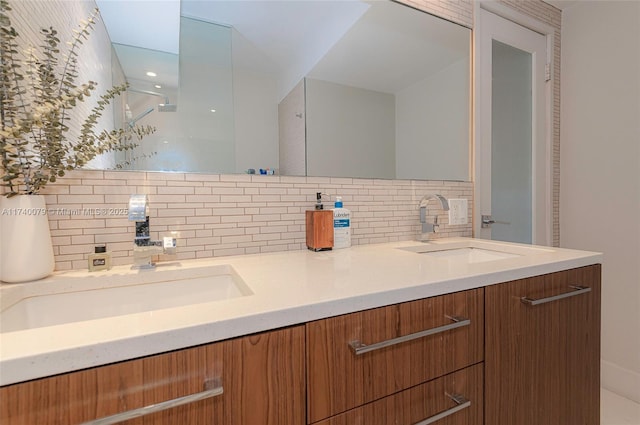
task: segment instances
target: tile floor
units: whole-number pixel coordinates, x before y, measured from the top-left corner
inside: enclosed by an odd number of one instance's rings
[[[601,425],[640,425],[640,404],[634,402],[605,389],[601,389]]]

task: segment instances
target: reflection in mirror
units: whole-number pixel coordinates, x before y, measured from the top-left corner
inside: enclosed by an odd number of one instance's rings
[[[97,0],[118,57],[118,65],[131,87],[121,111],[122,121],[153,125],[158,129],[135,153],[115,159],[129,169],[223,173],[237,173],[268,168],[285,175],[454,180],[469,180],[470,146],[470,33],[468,29],[392,1],[203,1],[181,0],[178,7],[181,17],[157,29],[165,14],[177,14],[176,1],[136,1]],[[155,12],[150,41],[124,40],[111,21],[123,22],[123,16],[131,16],[137,28],[151,8]],[[172,47],[159,46],[162,37],[177,38]],[[154,62],[139,60],[156,55]],[[147,77],[147,71],[155,71],[156,77]],[[173,71],[167,66],[173,59]],[[130,28],[121,32],[128,36]]]
[[[469,31],[446,21],[393,2],[373,2],[366,12],[332,48],[309,73],[305,87],[307,114],[307,174],[312,175],[417,179],[469,180],[469,69]]]
[[[179,55],[171,53],[114,43],[114,49],[125,76],[130,85],[124,107],[124,121],[130,125],[141,123],[157,128],[155,134],[147,137],[138,149],[122,153],[115,160],[129,170],[186,171],[232,173],[236,172],[234,142],[231,49],[231,28],[183,17],[180,20]]]

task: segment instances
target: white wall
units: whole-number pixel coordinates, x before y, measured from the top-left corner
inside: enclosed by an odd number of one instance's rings
[[[604,252],[603,269],[602,336],[602,385],[640,403],[640,1],[580,1],[563,11],[562,33],[561,184],[560,208],[561,246]]]
[[[307,176],[317,176],[395,178],[395,99],[394,95],[306,78],[306,142]]]
[[[285,97],[278,105],[279,147],[278,151],[279,155],[279,174],[291,176],[306,176],[306,156],[305,97],[304,78]]]
[[[278,137],[279,133],[278,124],[277,82],[275,78],[267,74],[263,74],[233,69],[233,87],[235,130],[236,165],[235,172],[243,172],[250,168],[258,169],[263,168],[278,169]]]
[[[469,103],[469,60],[465,59],[454,63],[443,70],[407,88],[396,94],[396,178],[405,179],[470,180],[469,158],[470,142],[470,133],[469,129],[470,117],[468,111],[460,114],[461,106]]]
[[[178,142],[181,150],[176,157],[188,164],[183,170],[196,171],[214,171],[235,173],[235,134],[233,100],[233,85],[231,43],[231,30],[227,27],[182,17],[181,20],[180,37],[179,86],[178,109],[179,125],[176,129],[180,138]],[[162,112],[166,115],[172,112]]]

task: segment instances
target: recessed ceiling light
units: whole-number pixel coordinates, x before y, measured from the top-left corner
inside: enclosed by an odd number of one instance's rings
[[[163,88],[162,87],[162,86],[158,84],[157,84],[153,86],[156,88],[159,89]]]
[[[145,73],[147,74],[146,75],[150,77],[155,77],[158,75],[155,72],[149,71]]]
[[[166,140],[163,141],[164,144],[168,144],[170,142]]]
[[[209,110],[213,113],[214,113],[217,111],[214,109]]]

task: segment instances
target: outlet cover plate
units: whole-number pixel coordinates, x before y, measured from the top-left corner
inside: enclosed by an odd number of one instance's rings
[[[449,199],[449,212],[448,210],[449,218],[449,225],[464,225],[468,224],[468,199]]]

